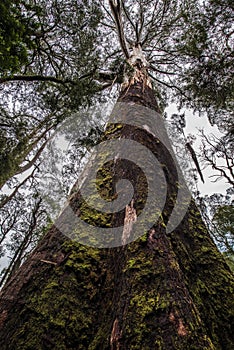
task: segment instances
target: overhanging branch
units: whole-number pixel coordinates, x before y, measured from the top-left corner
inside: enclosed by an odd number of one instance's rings
[[[66,79],[66,80],[59,79],[55,77],[51,76],[33,75],[14,75],[16,76],[11,76],[0,78],[0,84],[7,82],[16,81],[27,81],[31,82],[36,81],[45,81],[52,82],[60,84],[64,84],[63,85],[68,83],[73,84],[75,83],[70,80]]]

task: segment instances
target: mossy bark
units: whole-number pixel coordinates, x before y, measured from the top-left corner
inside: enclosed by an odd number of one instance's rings
[[[0,307],[0,349],[86,349],[90,350],[125,349],[156,349],[160,350],[183,349],[205,349],[230,350],[234,347],[232,330],[233,320],[233,277],[222,256],[218,251],[207,231],[194,202],[191,202],[186,214],[179,225],[172,233],[168,234],[165,228],[173,206],[173,193],[176,194],[177,175],[171,167],[171,161],[162,145],[155,138],[155,146],[146,132],[136,127],[134,131],[127,125],[109,128],[104,137],[129,137],[136,140],[143,138],[148,147],[157,150],[157,154],[164,165],[168,188],[168,193],[164,210],[160,218],[149,231],[133,242],[121,247],[100,249],[88,247],[75,242],[62,235],[54,225],[32,254],[2,291]],[[123,91],[120,97],[120,102],[142,105],[159,111],[151,89],[139,82],[135,82]],[[79,194],[73,194],[70,205],[77,210],[81,204]],[[136,177],[137,169],[132,174],[130,169],[125,169],[128,176]],[[139,199],[140,186],[136,186],[137,194],[135,200]],[[124,219],[114,217],[114,224]]]

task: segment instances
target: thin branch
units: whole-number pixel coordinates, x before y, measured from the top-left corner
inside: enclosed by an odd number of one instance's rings
[[[123,0],[121,1],[122,7],[123,9],[126,16],[126,17],[133,28],[136,33],[136,27],[131,19],[131,18],[126,8]]]
[[[32,177],[33,177],[34,173],[36,169],[37,168],[34,168],[31,174],[27,177],[17,186],[16,187],[12,193],[3,199],[0,203],[0,209],[4,207],[15,195],[22,186]]]
[[[108,56],[107,54],[103,62],[104,63],[106,63],[108,60],[109,59],[113,57],[113,56],[116,57],[117,55],[117,54],[121,53],[121,50],[120,49],[116,50],[110,53],[108,53]]]
[[[100,92],[108,88],[113,86],[113,82],[111,82],[106,84],[105,84],[101,86],[100,87],[98,91]]]
[[[185,94],[181,89],[174,85],[171,85],[167,83],[156,78],[156,77],[149,73],[149,76],[154,80],[161,84],[166,86],[167,87],[171,89],[175,89],[179,91],[184,97],[188,98]]]
[[[112,15],[111,16],[111,12],[109,12],[109,11],[105,6],[103,2],[104,1],[100,1],[100,5],[102,6],[104,10],[114,23],[115,23],[115,21]]]
[[[234,186],[234,181],[232,181],[232,179],[227,175],[225,171],[216,165],[217,164],[210,163],[213,169],[220,171],[220,173],[223,175],[219,177],[222,178],[222,176],[226,178],[229,183]],[[207,160],[208,162],[208,159]],[[217,176],[218,178],[218,175]]]
[[[100,22],[100,24],[111,29],[111,30],[115,30],[115,27],[111,25],[104,22]]]
[[[203,143],[204,148],[203,149],[203,156],[208,165],[212,166],[212,168],[220,172],[221,173],[220,177],[219,175],[213,175],[210,177],[217,177],[216,181],[223,176],[230,184],[234,185],[234,181],[233,180],[234,176],[232,168],[229,162],[231,159],[227,156],[225,148],[224,147],[224,151],[220,150],[221,154],[224,155],[226,161],[227,167],[225,166],[217,165],[215,158],[215,152],[218,151],[209,138],[205,135],[203,131],[202,130],[202,135],[204,138],[207,144],[211,147],[212,151],[210,157],[207,150],[205,150],[205,144]],[[231,177],[228,175],[226,170],[229,170]],[[213,135],[213,140],[217,139],[218,141],[218,138]]]
[[[124,54],[127,60],[128,59],[130,58],[129,50],[128,49],[126,40],[123,28],[123,25],[121,17],[120,8],[120,0],[116,0],[116,4],[114,1],[115,0],[109,0],[110,7],[114,17],[117,29],[120,45]]]
[[[156,9],[158,4],[158,1],[155,1],[153,12],[151,17],[150,20],[146,23],[145,28],[149,27],[148,31],[143,41],[142,42],[142,47],[147,43],[149,39],[149,35],[152,30],[153,25],[155,16]],[[148,25],[150,24],[150,26]]]
[[[194,150],[189,142],[187,142],[185,146],[186,146],[189,151],[194,162],[196,166],[198,172],[203,183],[204,183],[204,179],[199,165],[199,162],[198,162],[196,154]]]
[[[77,83],[76,82],[70,79],[60,79],[56,77],[52,76],[34,75],[13,75],[15,76],[11,76],[0,78],[0,84],[2,84],[6,82],[19,81],[28,81],[26,82],[40,81],[44,82],[46,81],[64,85],[69,84],[75,85]],[[95,66],[94,70],[79,77],[79,80],[81,80],[93,75],[97,67]]]

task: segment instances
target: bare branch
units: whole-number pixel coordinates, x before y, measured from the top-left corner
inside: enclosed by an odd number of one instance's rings
[[[105,6],[103,2],[104,1],[100,1],[100,5],[102,6],[104,10],[113,22],[114,24],[115,22],[115,21],[111,13],[110,11],[109,13],[109,11]]]
[[[156,16],[155,17],[156,8],[157,10],[158,1],[155,1],[153,12],[151,17],[149,21],[146,23],[145,27],[146,29],[149,25],[148,31],[144,39],[141,44],[142,44],[142,48],[149,40],[149,36],[152,30],[152,28],[154,24],[154,20]]]
[[[32,167],[32,166],[36,161],[39,157],[45,148],[48,142],[52,137],[53,135],[47,139],[42,145],[36,153],[34,157],[25,165],[19,168],[19,170],[15,173],[18,174],[22,173],[24,172]],[[46,129],[46,134],[50,129],[51,131],[52,127],[47,130]]]
[[[118,35],[119,39],[120,45],[124,54],[127,60],[128,59],[130,58],[129,50],[128,49],[126,40],[123,28],[123,25],[121,17],[120,8],[120,0],[116,0],[116,2],[113,0],[109,0],[110,7],[114,17],[117,28]]]
[[[144,11],[141,0],[140,3],[140,27],[138,35],[138,42],[140,42],[141,41],[142,33],[144,26],[145,20],[144,15]]]
[[[228,155],[228,149],[227,149],[225,141],[221,139],[221,140],[216,137],[213,134],[213,139],[210,138],[205,135],[203,131],[201,131],[201,134],[205,141],[203,141],[203,147],[202,152],[203,160],[204,158],[206,164],[211,166],[214,169],[218,171],[221,175],[213,175],[210,177],[217,177],[216,181],[223,177],[232,185],[234,185],[233,159],[233,158]],[[221,165],[217,164],[217,160],[216,155],[221,156],[226,163],[226,165]],[[207,150],[205,143],[211,147],[211,148]],[[212,143],[212,139],[214,143],[215,142],[219,141],[216,145]]]

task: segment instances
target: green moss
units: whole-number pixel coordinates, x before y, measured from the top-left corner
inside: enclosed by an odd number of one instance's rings
[[[148,233],[144,233],[138,240],[138,242],[140,242],[144,244],[145,243],[147,243],[148,237]]]
[[[139,256],[135,257],[131,257],[126,263],[125,270],[123,271],[126,271],[130,269],[137,269],[143,271],[146,267],[148,271],[152,266],[152,260],[150,259],[145,259],[145,261],[143,261],[143,257],[142,255],[144,254],[139,254]]]

